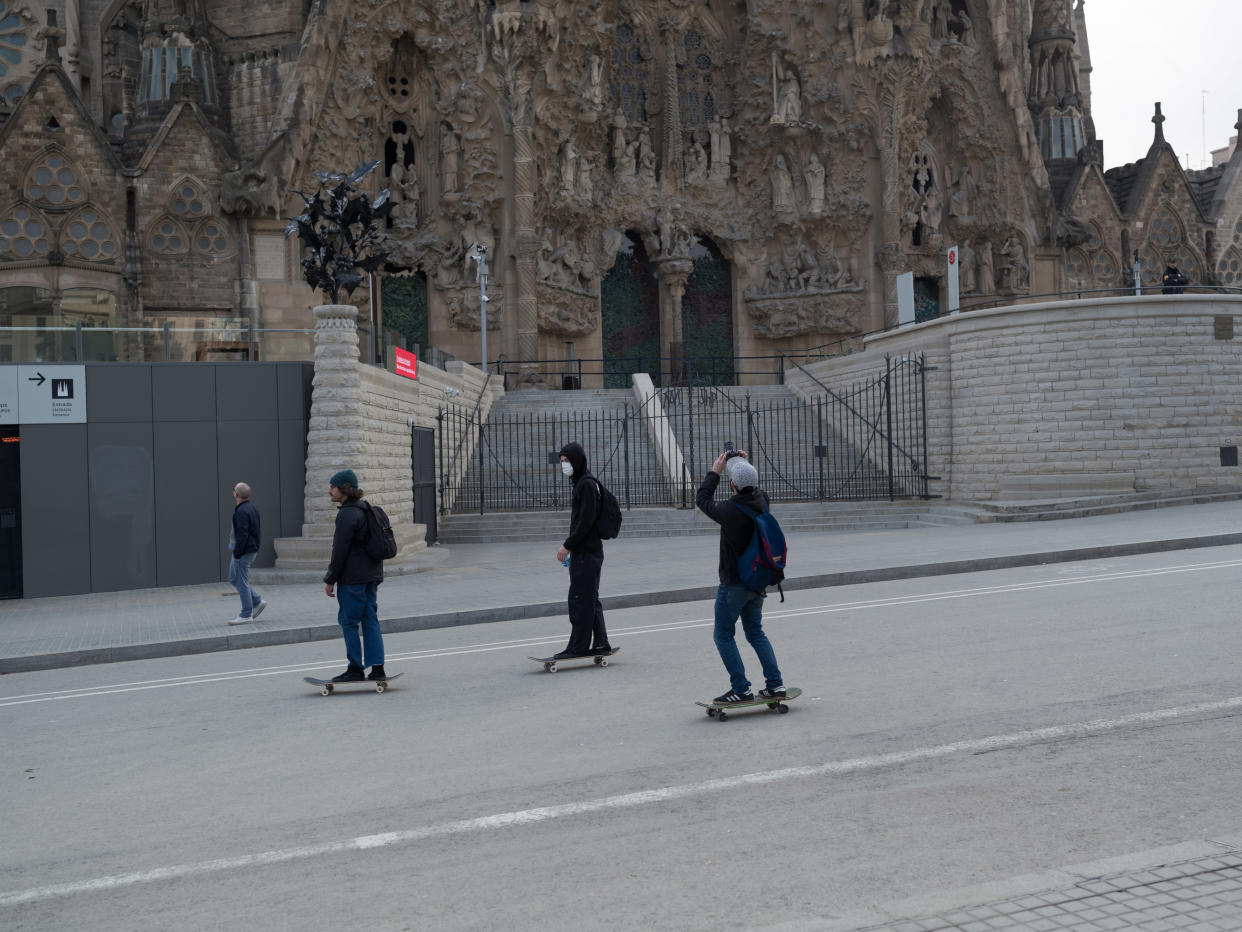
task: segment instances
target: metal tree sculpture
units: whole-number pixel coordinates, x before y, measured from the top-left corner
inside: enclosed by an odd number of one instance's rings
[[[360,166],[348,175],[326,172],[315,173],[315,177],[320,183],[319,189],[311,196],[298,192],[305,202],[305,212],[292,219],[286,230],[286,238],[296,233],[310,254],[301,260],[305,280],[312,288],[323,292],[333,304],[339,304],[341,290],[349,297],[362,282],[364,275],[383,269],[387,257],[379,244],[381,227],[395,206],[386,188],[373,200],[365,193],[357,190],[356,185],[380,163],[376,160]]]

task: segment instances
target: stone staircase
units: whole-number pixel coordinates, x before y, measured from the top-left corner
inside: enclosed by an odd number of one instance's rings
[[[912,527],[925,524],[974,523],[967,515],[955,520],[946,514],[926,521],[934,506],[921,500],[891,502],[775,503],[773,509],[787,535],[801,531],[838,531]],[[563,509],[558,511],[493,514],[456,514],[440,520],[439,540],[446,544],[466,544],[532,542],[558,543],[567,534],[570,511]],[[621,539],[671,537],[716,534],[720,527],[695,508],[647,508],[624,509]]]
[[[692,438],[685,412],[688,403],[666,404],[684,458],[697,482],[729,439],[746,452],[758,470],[762,487],[777,498],[809,498],[823,495],[835,501],[887,496],[888,482],[885,473],[868,462],[860,450],[825,424],[823,437],[826,454],[822,461],[813,454],[818,430],[816,414],[792,389],[782,385],[719,388],[697,394]],[[754,430],[748,430],[746,411],[748,397]],[[727,484],[722,483],[721,497],[727,493]]]
[[[621,498],[626,481],[625,448],[629,449],[629,483],[632,499],[671,504],[673,493],[659,467],[658,458],[645,431],[632,421],[623,446],[621,422],[627,403],[633,412],[635,402],[632,390],[594,390],[537,390],[508,393],[493,406],[485,424],[482,474],[476,450],[454,500],[453,513],[478,511],[480,474],[483,478],[484,509],[488,512],[524,512],[532,509],[569,507],[571,486],[548,456],[556,453],[566,442],[577,441],[585,447],[591,472]]]

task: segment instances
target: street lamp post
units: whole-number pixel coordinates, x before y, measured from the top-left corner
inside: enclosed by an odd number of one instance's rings
[[[489,300],[486,292],[488,269],[486,254],[486,248],[483,244],[475,243],[468,256],[477,263],[477,278],[480,290],[481,355],[481,367],[486,374],[488,368],[487,353],[487,304]]]

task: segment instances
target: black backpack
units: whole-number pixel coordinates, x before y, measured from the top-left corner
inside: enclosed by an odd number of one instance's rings
[[[395,557],[398,549],[391,523],[385,511],[380,507],[364,502],[363,507],[367,517],[368,534],[364,543],[364,550],[372,560],[381,561]]]
[[[599,490],[600,498],[599,512],[597,517],[596,526],[599,537],[603,540],[615,539],[619,534],[623,518],[619,504],[612,492],[595,479],[596,484]]]

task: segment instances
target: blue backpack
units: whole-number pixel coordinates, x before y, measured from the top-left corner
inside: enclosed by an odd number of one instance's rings
[[[780,592],[782,603],[784,599],[782,584],[785,574],[787,548],[784,535],[775,517],[769,512],[758,514],[737,503],[731,503],[755,522],[755,530],[750,543],[738,559],[738,571],[742,587],[752,591],[762,593],[770,586],[776,586]]]

